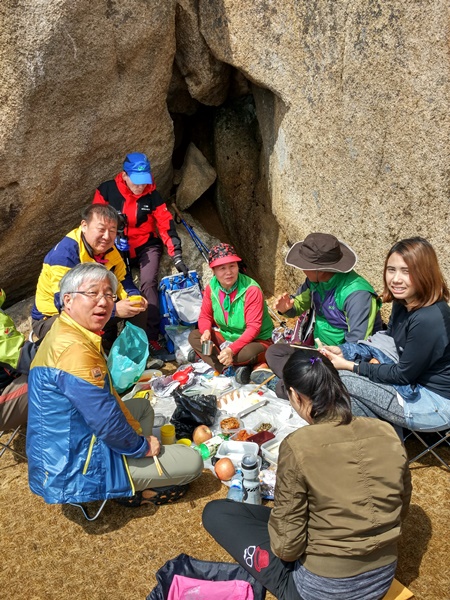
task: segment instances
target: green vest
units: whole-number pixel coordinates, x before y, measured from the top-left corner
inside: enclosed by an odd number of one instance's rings
[[[254,280],[241,273],[238,276],[238,285],[235,298],[231,304],[230,310],[228,314],[228,324],[225,320],[224,312],[219,300],[220,285],[216,277],[213,277],[210,282],[212,307],[215,321],[226,341],[235,342],[244,332],[246,328],[244,309],[245,301],[245,293],[250,286],[260,287]],[[257,339],[266,340],[271,339],[273,328],[273,324],[268,312],[267,304],[264,300],[263,319],[261,328]]]
[[[345,302],[349,295],[357,291],[369,291],[372,295],[371,307],[364,339],[372,334],[376,316],[381,305],[381,301],[377,297],[375,291],[369,282],[354,271],[347,273],[336,273],[329,281],[316,283],[309,281],[310,287],[295,298],[294,304],[296,313],[300,314],[309,308],[314,298],[314,304],[316,308],[316,320],[314,330],[314,338],[319,338],[325,345],[338,345],[345,342],[345,335],[350,328],[344,308]]]

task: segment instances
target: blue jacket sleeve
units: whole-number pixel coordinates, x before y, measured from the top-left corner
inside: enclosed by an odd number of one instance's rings
[[[94,435],[115,452],[133,457],[144,457],[149,448],[146,438],[137,434],[128,422],[118,403],[115,398],[106,387],[98,387],[64,371],[59,371],[56,382],[61,392],[71,402],[74,407],[82,416]]]

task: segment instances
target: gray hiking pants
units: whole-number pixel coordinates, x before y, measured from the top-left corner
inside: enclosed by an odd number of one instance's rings
[[[164,472],[163,476],[159,476],[153,457],[135,458],[128,458],[127,460],[131,476],[137,491],[150,488],[154,489],[167,486],[187,484],[200,476],[203,470],[203,461],[199,453],[191,448],[180,444],[162,445],[158,458]],[[149,401],[144,398],[133,398],[124,402],[132,415],[140,424],[143,430],[142,434],[146,437],[151,436],[154,419],[154,411]]]

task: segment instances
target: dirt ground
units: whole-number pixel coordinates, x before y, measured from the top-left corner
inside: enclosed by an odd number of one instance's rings
[[[204,560],[231,562],[231,558],[210,538],[201,525],[202,509],[209,500],[225,497],[226,489],[208,470],[193,484],[185,498],[173,505],[158,507],[148,506],[132,510],[108,501],[98,520],[91,523],[84,520],[79,509],[70,506],[48,505],[29,491],[27,480],[27,463],[8,452],[0,459],[0,486],[2,567],[0,578],[0,598],[11,600],[119,600],[144,599],[155,586],[155,571],[169,559],[183,552]],[[413,490],[412,503],[401,543],[397,578],[411,589],[418,600],[450,600],[448,519],[449,513],[449,472],[430,459],[412,464]],[[419,451],[418,444],[407,441],[408,452]],[[16,450],[24,450],[24,438],[15,440]],[[273,596],[268,594],[267,599],[272,600]]]

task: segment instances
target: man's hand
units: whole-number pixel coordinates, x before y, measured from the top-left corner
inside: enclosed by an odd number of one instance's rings
[[[200,342],[202,343],[211,339],[211,334],[210,330],[205,330],[201,336],[200,338]]]
[[[129,299],[120,300],[115,304],[116,312],[116,316],[120,318],[129,318],[137,315],[146,309],[147,302],[144,297],[140,304],[135,304],[131,303]]]
[[[183,275],[187,277],[188,275],[189,270],[187,266],[184,263],[181,255],[175,255],[173,259],[175,267],[177,268],[178,272],[183,273]]]
[[[233,363],[233,354],[231,348],[228,346],[219,353],[218,358],[219,362],[225,366],[226,367],[230,367]]]
[[[281,313],[285,313],[291,309],[294,305],[294,299],[290,297],[289,293],[284,293],[284,294],[276,298],[276,300],[274,306],[275,310],[279,311]]]
[[[157,456],[160,452],[160,447],[161,445],[158,439],[154,436],[150,436],[146,438],[149,445],[149,449],[146,455],[144,456],[149,457]]]

